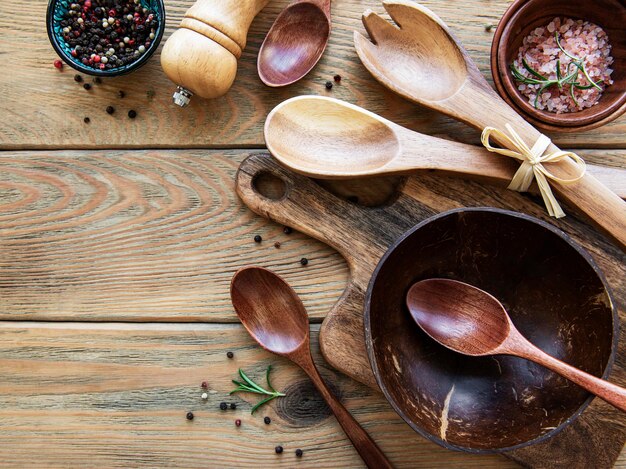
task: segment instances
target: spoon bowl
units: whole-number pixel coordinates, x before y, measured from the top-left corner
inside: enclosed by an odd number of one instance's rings
[[[266,37],[259,52],[257,65],[259,77],[267,86],[278,87],[289,85],[304,77],[317,63],[325,50],[329,37],[331,28],[330,13],[330,0],[317,1],[313,0],[292,3],[278,16]]]

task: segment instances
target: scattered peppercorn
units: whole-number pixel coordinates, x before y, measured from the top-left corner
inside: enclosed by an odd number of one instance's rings
[[[190,411],[188,412],[187,412],[186,416],[187,420],[193,420],[194,418],[194,414]]]
[[[227,406],[226,402],[221,402],[220,405],[219,404],[221,410],[227,410],[228,406]]]
[[[238,419],[236,421],[235,419],[235,424],[237,427],[241,426],[241,421],[242,420]]]
[[[85,117],[83,120],[85,124],[89,124],[90,123],[90,119],[89,117]]]
[[[264,417],[264,422],[267,426],[268,425],[271,423],[271,418],[269,416],[265,416],[267,417]]]
[[[134,110],[129,110],[128,113],[128,117],[132,119],[133,119],[137,116],[137,112]]]
[[[292,228],[291,228],[287,226],[286,225],[283,229],[283,232],[286,234],[291,234],[292,232]]]
[[[115,108],[112,106],[107,106],[106,108],[106,112],[110,115],[111,115],[115,112]]]
[[[117,94],[119,98],[123,99],[125,96],[125,92],[121,90],[119,90]]]
[[[274,245],[275,248],[278,249],[281,247],[281,243],[279,242],[275,242]]]
[[[333,78],[335,82],[339,83],[340,82],[342,77],[340,76],[342,75],[336,74]]]
[[[75,76],[74,74],[74,81],[78,82],[79,83],[83,81],[83,79],[81,75],[76,74]]]
[[[201,384],[201,388],[206,389],[208,388],[208,384],[207,381],[203,381]]]
[[[306,258],[301,258],[300,263],[302,266],[306,266],[308,263],[308,259]]]
[[[83,87],[86,90],[90,90],[91,88],[91,84],[87,83],[85,83],[84,82]]]
[[[283,453],[283,447],[279,445],[275,447],[275,450],[276,454],[280,454]]]
[[[228,351],[226,355],[227,355],[227,358],[232,359],[234,357],[234,353],[232,351]]]
[[[327,90],[328,90],[332,89],[333,85],[334,84],[330,81],[326,81],[325,86]]]
[[[54,67],[60,70],[63,68],[63,62],[60,60],[58,59],[53,62]]]
[[[94,79],[93,77],[93,82],[96,84],[101,84],[102,82],[101,78],[99,77],[95,77]]]
[[[298,457],[302,457],[303,455],[303,450],[301,449],[296,449],[295,454]]]
[[[237,406],[236,403],[231,403],[230,405],[230,409],[232,410],[236,410]]]
[[[262,237],[259,235],[255,235],[254,237],[254,241],[257,243],[261,243],[262,241]]]
[[[485,30],[486,32],[490,32],[492,30],[493,26],[492,24],[489,24],[485,25]]]

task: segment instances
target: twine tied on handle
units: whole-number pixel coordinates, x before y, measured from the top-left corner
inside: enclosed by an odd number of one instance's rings
[[[492,127],[487,127],[483,130],[481,138],[482,143],[488,151],[493,152],[520,160],[522,163],[509,184],[508,189],[523,192],[527,191],[532,182],[536,178],[539,189],[550,216],[560,218],[565,216],[551,189],[548,179],[564,184],[574,183],[584,176],[586,169],[586,165],[583,159],[575,153],[560,150],[544,154],[551,143],[550,139],[542,133],[531,149],[526,144],[510,125],[506,123],[505,127],[509,131],[510,137],[500,130]],[[579,169],[579,176],[567,179],[557,177],[545,168],[542,163],[555,163],[570,157]],[[506,148],[493,147],[490,143],[491,135],[504,144]]]

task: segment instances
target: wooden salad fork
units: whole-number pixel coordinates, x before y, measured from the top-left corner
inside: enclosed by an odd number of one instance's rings
[[[530,147],[540,138],[541,133],[528,123],[503,101],[489,85],[469,56],[452,34],[444,22],[426,7],[408,0],[390,0],[383,2],[383,6],[396,24],[391,23],[370,10],[364,12],[362,20],[371,40],[355,31],[354,36],[356,50],[363,64],[378,81],[391,90],[411,101],[443,113],[481,130],[487,127],[503,129],[508,123]],[[575,206],[598,226],[615,239],[622,250],[626,250],[626,203],[588,172],[575,183],[567,184],[551,181],[550,185],[561,199]],[[545,168],[559,178],[572,179],[577,175],[578,168],[570,158],[556,163],[544,163]],[[553,153],[559,150],[553,143],[546,150]]]

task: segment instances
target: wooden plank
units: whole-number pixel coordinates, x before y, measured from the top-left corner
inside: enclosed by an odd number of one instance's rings
[[[234,174],[240,162],[250,151],[78,151],[0,152],[0,319],[18,320],[181,321],[206,322],[237,321],[227,292],[230,279],[237,268],[249,264],[258,264],[274,269],[288,280],[302,296],[313,321],[321,321],[344,290],[347,280],[347,267],[342,257],[330,248],[299,233],[284,234],[281,226],[254,215],[243,205],[234,192]],[[394,195],[394,177],[374,180],[325,183],[326,187],[345,198],[356,197],[365,205],[381,204]],[[581,151],[587,160],[605,162],[618,167],[626,167],[626,151]],[[252,242],[256,233],[264,237],[261,244]],[[299,264],[302,256],[310,260],[306,268]],[[275,241],[281,242],[279,250],[274,247]]]
[[[95,467],[238,467],[363,467],[362,462],[301,371],[283,359],[272,356],[255,345],[240,325],[153,325],[13,322],[0,324],[0,467],[72,467],[88,465]],[[387,454],[396,467],[442,467],[511,468],[517,466],[500,455],[472,455],[448,451],[416,435],[392,410],[381,395],[325,367],[318,348],[314,345],[314,356],[326,379],[341,396],[344,403]],[[287,390],[288,396],[273,402],[251,417],[249,411],[257,396],[244,394],[233,397],[226,395],[234,387],[231,382],[240,366],[261,382],[268,363],[273,365],[273,383],[277,389]],[[223,401],[238,403],[237,410],[220,411],[218,404]],[[202,401],[200,383],[207,380],[210,388],[208,401]],[[286,449],[279,457],[273,450],[278,443]],[[295,459],[295,448],[304,449],[303,459]],[[189,422],[185,417],[188,410],[194,411],[195,419]],[[318,326],[313,326],[313,344],[317,343]],[[273,419],[269,426],[262,423],[265,414]],[[235,352],[232,360],[226,357],[227,350]],[[242,425],[237,429],[234,419],[242,419]]]
[[[158,51],[143,69],[129,76],[107,80],[88,92],[72,80],[73,70],[67,67],[60,73],[51,65],[56,56],[48,41],[43,25],[47,1],[43,0],[29,1],[28,14],[24,14],[24,3],[19,0],[3,0],[0,4],[0,29],[5,32],[0,39],[0,54],[5,65],[5,73],[0,74],[0,87],[3,97],[0,107],[0,147],[4,148],[209,147],[259,147],[263,145],[262,126],[268,111],[284,99],[301,94],[319,94],[333,96],[358,104],[400,124],[429,134],[446,135],[465,141],[478,143],[478,132],[435,113],[417,107],[383,89],[360,64],[353,47],[352,33],[355,29],[364,32],[360,18],[366,7],[383,12],[381,2],[372,0],[335,0],[332,5],[333,29],[328,48],[319,65],[301,82],[283,89],[269,89],[262,84],[256,73],[256,56],[265,34],[288,0],[274,0],[258,17],[251,27],[248,44],[239,65],[239,75],[229,94],[212,102],[194,99],[190,107],[183,110],[176,107],[170,97],[174,87],[160,69]],[[489,76],[489,53],[493,32],[485,32],[485,24],[496,24],[510,0],[467,0],[461,3],[451,0],[423,0],[423,4],[433,9],[455,32],[485,76]],[[559,146],[626,148],[626,116],[615,122],[593,131],[553,136]],[[167,0],[167,37],[174,31],[193,0]],[[330,91],[325,90],[324,83],[338,72],[344,79]],[[116,106],[117,112],[111,117],[104,112],[107,105]],[[135,121],[126,118],[129,108],[139,112]],[[118,99],[117,92],[121,89],[126,92],[126,98]],[[89,125],[82,123],[85,116],[92,118]]]

